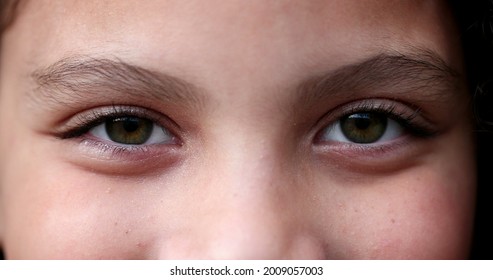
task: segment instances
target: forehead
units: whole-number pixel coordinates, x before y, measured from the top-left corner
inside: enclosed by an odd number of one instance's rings
[[[43,1],[27,1],[20,13],[14,29],[20,32],[5,35],[17,37],[12,47],[13,51],[31,54],[30,63],[37,65],[49,65],[62,58],[76,54],[115,55],[153,68],[188,73],[193,69],[198,73],[202,70],[212,74],[226,71],[236,77],[239,71],[248,71],[262,76],[268,73],[282,73],[284,77],[310,68],[336,67],[384,51],[406,52],[408,48],[425,47],[439,54],[444,61],[454,66],[451,38],[454,31],[450,14],[442,1],[394,1],[386,0],[370,1],[327,0],[299,1],[223,1],[219,0],[199,1],[165,1],[159,0],[137,1]]]

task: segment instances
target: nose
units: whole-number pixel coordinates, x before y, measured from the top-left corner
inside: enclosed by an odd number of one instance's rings
[[[322,243],[317,238],[316,232],[311,230],[309,223],[305,222],[302,212],[296,214],[291,207],[296,208],[296,204],[272,196],[271,199],[259,196],[242,197],[242,194],[232,194],[225,196],[219,196],[215,199],[208,202],[205,209],[197,206],[196,216],[190,219],[185,228],[180,230],[170,240],[166,247],[167,251],[162,251],[161,258],[217,259],[322,259],[324,255]]]
[[[289,206],[278,200],[266,200],[258,197],[250,199],[238,198],[231,199],[227,206],[218,208],[216,214],[205,220],[199,232],[206,233],[202,239],[203,251],[198,253],[206,258],[219,259],[314,259],[323,257],[322,246],[317,241],[314,234],[310,232],[309,227],[304,227],[302,219],[290,211]]]
[[[256,153],[249,149],[249,153],[239,152],[235,155],[216,162],[214,166],[215,172],[205,172],[197,183],[198,187],[193,187],[193,201],[188,206],[188,213],[184,226],[172,234],[172,238],[168,238],[161,252],[163,258],[221,259],[319,259],[324,257],[323,245],[310,223],[308,202],[303,196],[303,187],[295,182],[293,172],[288,172],[279,165],[280,157],[272,153]]]

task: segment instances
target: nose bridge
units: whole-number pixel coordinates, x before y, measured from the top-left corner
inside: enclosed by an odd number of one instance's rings
[[[261,109],[256,106],[245,105],[236,99],[232,101],[227,110],[223,110],[215,116],[214,120],[208,127],[209,135],[205,138],[210,139],[206,144],[204,160],[209,164],[213,164],[219,171],[215,179],[221,181],[228,181],[229,188],[235,188],[239,185],[248,184],[256,185],[264,183],[269,183],[281,173],[280,160],[288,153],[281,153],[284,144],[280,138],[282,123],[278,120],[268,119],[265,115],[265,109]]]
[[[202,206],[204,218],[197,225],[196,229],[200,234],[199,240],[204,241],[198,246],[202,251],[196,253],[200,257],[224,259],[258,259],[307,258],[315,258],[319,256],[318,247],[303,226],[303,221],[295,206],[299,205],[296,191],[290,191],[297,186],[292,172],[288,172],[282,162],[288,160],[273,135],[264,135],[260,132],[244,131],[236,131],[215,144],[220,147],[210,158],[216,159],[210,163],[214,168],[214,172],[208,172],[204,181],[208,194],[213,194],[206,200]]]
[[[228,201],[232,202],[229,206],[233,208],[237,205],[245,204],[250,205],[257,204],[258,209],[275,206],[282,202],[282,194],[294,184],[286,174],[286,164],[281,163],[287,161],[287,152],[283,151],[282,144],[276,137],[276,132],[266,130],[250,128],[249,130],[247,126],[242,126],[216,142],[216,148],[210,158],[214,160],[214,164],[217,172],[213,175],[209,172],[210,182],[208,188],[211,188],[227,197]]]
[[[271,220],[278,220],[278,214],[276,209],[285,199],[282,195],[285,189],[290,187],[284,182],[286,178],[280,164],[281,156],[274,142],[266,136],[259,135],[255,136],[253,132],[245,132],[242,137],[238,132],[226,143],[222,143],[221,151],[214,158],[219,159],[216,164],[218,171],[214,176],[207,187],[222,195],[217,196],[216,210],[222,213],[225,223],[234,224],[241,229],[241,225],[235,221],[240,221],[246,227],[262,227],[261,223]],[[271,228],[278,226],[273,224]],[[259,215],[264,219],[259,219]],[[262,228],[257,228],[260,232]]]
[[[300,258],[309,259],[322,258],[324,255],[321,243],[310,229],[310,223],[304,219],[304,214],[309,213],[305,207],[307,202],[300,194],[302,190],[296,180],[297,174],[288,162],[293,162],[289,155],[289,151],[282,147],[282,141],[276,132],[249,129],[246,125],[223,133],[205,148],[202,160],[194,170],[198,171],[192,177],[192,184],[188,186],[186,210],[177,227],[170,231],[163,231],[159,249],[160,257],[168,258],[219,259],[273,259]]]

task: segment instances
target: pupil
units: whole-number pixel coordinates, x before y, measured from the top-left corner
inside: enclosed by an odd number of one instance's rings
[[[124,129],[128,132],[132,132],[136,131],[139,127],[139,120],[135,118],[127,118],[123,120],[123,124],[122,124]]]
[[[371,124],[371,120],[365,114],[364,118],[360,116],[359,118],[354,118],[355,125],[358,129],[363,130],[368,129],[368,128]]]

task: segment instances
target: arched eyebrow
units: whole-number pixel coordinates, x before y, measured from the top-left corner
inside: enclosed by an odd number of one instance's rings
[[[118,59],[98,58],[80,56],[65,58],[47,67],[36,70],[30,75],[35,79],[36,88],[31,95],[34,100],[64,105],[86,103],[90,100],[110,99],[113,103],[122,100],[130,101],[149,100],[153,102],[178,104],[200,110],[208,100],[206,96],[196,85],[174,76],[130,64]],[[453,97],[452,92],[458,92],[460,73],[449,66],[434,52],[427,50],[420,50],[402,54],[382,53],[359,62],[340,67],[325,74],[308,77],[296,87],[294,100],[301,101],[306,107],[326,99],[360,97],[384,93],[388,95],[412,94],[414,98],[423,102],[446,101]],[[293,102],[298,106],[301,102]]]
[[[202,93],[192,84],[180,78],[127,63],[119,59],[97,58],[82,56],[64,58],[47,67],[35,70],[31,75],[35,82],[35,91],[33,99],[37,100],[42,99],[68,105],[93,99],[98,100],[110,97],[129,100],[149,100],[156,102],[176,103],[200,108],[204,102]]]
[[[454,97],[454,92],[458,92],[463,85],[460,72],[451,67],[434,52],[430,50],[417,49],[407,53],[382,53],[359,62],[344,66],[332,71],[307,79],[299,85],[298,92],[304,103],[315,104],[328,97],[335,98],[365,97],[365,95],[376,95],[381,94],[398,96],[404,94],[412,95],[416,99],[423,102],[446,101]]]

